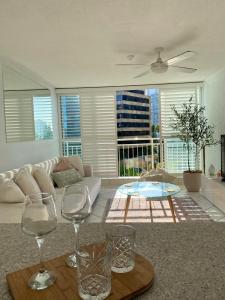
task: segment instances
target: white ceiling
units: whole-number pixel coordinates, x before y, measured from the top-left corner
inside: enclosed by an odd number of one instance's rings
[[[41,76],[56,87],[105,86],[118,85],[199,81],[205,80],[208,76],[225,66],[225,0],[219,0],[66,0],[0,0],[0,55],[13,59]],[[170,71],[164,74],[151,73],[145,77],[134,79],[134,76],[146,70],[142,67],[123,67],[115,66],[116,63],[130,63],[127,57],[130,53],[136,55],[132,62],[150,63],[155,60],[154,48],[158,46],[166,47],[162,57],[166,59],[187,50],[196,51],[197,55],[179,64],[183,66],[198,68],[198,72],[191,74],[186,74]]]

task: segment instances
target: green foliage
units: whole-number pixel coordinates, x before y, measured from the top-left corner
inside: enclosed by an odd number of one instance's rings
[[[120,166],[120,174],[118,175],[123,176],[139,176],[141,172],[138,172],[137,168],[128,168],[130,169],[126,168],[122,163]]]
[[[177,132],[176,138],[177,137],[185,143],[187,148],[188,154],[188,167],[190,172],[190,153],[193,149],[191,144],[193,143],[195,146],[195,159],[197,163],[198,155],[200,151],[208,146],[214,145],[220,142],[214,138],[215,128],[214,126],[208,124],[208,119],[204,116],[205,107],[199,105],[192,102],[192,96],[187,103],[182,104],[181,110],[178,110],[173,104],[172,109],[175,115],[175,117],[172,121],[171,127]]]
[[[160,129],[159,125],[155,125],[153,124],[151,128],[151,133],[153,138],[155,138],[159,136],[159,133]]]

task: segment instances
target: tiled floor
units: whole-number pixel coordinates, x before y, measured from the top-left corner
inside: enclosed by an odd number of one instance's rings
[[[107,186],[103,186],[98,197],[94,203],[91,216],[88,218],[87,222],[92,223],[97,223],[102,222],[104,221],[105,213],[108,210],[111,203],[110,199],[111,199],[115,196],[116,190],[119,185],[114,184],[116,185]],[[225,222],[225,213],[224,213],[216,207],[209,201],[198,193],[188,193],[191,198],[205,211],[209,214],[211,218],[215,221],[221,222]],[[184,192],[183,188],[181,192]]]
[[[214,221],[225,222],[225,213],[223,212],[215,206],[208,200],[204,197],[202,196],[198,193],[189,193],[191,192],[187,193],[194,199],[197,204],[207,212]]]

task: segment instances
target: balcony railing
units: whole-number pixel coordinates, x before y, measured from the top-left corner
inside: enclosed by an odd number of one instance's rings
[[[118,139],[118,143],[117,147],[118,151],[118,176],[139,176],[143,172],[149,171],[164,163],[164,157],[163,140],[159,138],[149,138],[135,139],[130,138],[128,139]]]
[[[152,138],[132,138],[122,139],[122,138],[117,140],[118,171],[118,176],[126,177],[135,176],[139,176],[142,172],[149,171],[158,167],[163,167],[168,173],[181,173],[187,169],[187,150],[183,142],[173,138],[168,139]],[[82,157],[82,146],[80,141],[64,140],[62,143],[63,156],[78,155]],[[195,163],[194,150],[190,156],[190,162],[191,168],[195,168]]]
[[[63,141],[62,144],[62,151],[64,156],[68,156],[77,155],[81,156],[82,154],[82,149],[81,142],[79,141],[74,141],[68,140],[70,141]]]

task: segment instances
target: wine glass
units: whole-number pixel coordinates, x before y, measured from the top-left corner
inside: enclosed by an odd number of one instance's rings
[[[66,261],[68,266],[73,267],[77,267],[76,255],[78,239],[79,229],[79,225],[90,215],[91,211],[91,205],[89,192],[88,187],[84,185],[79,185],[77,184],[75,185],[66,186],[64,190],[64,195],[63,195],[61,211],[62,217],[68,220],[73,224],[75,233],[75,252],[67,257]]]
[[[56,278],[53,272],[46,270],[43,264],[42,259],[42,246],[44,242],[45,236],[51,232],[56,229],[57,223],[57,218],[55,204],[52,195],[45,193],[38,193],[36,194],[31,194],[26,196],[25,206],[22,217],[21,226],[24,233],[29,235],[35,237],[38,246],[39,252],[40,268],[38,272],[36,273],[29,279],[28,284],[29,287],[34,290],[41,290],[46,288],[50,286],[55,282]]]

